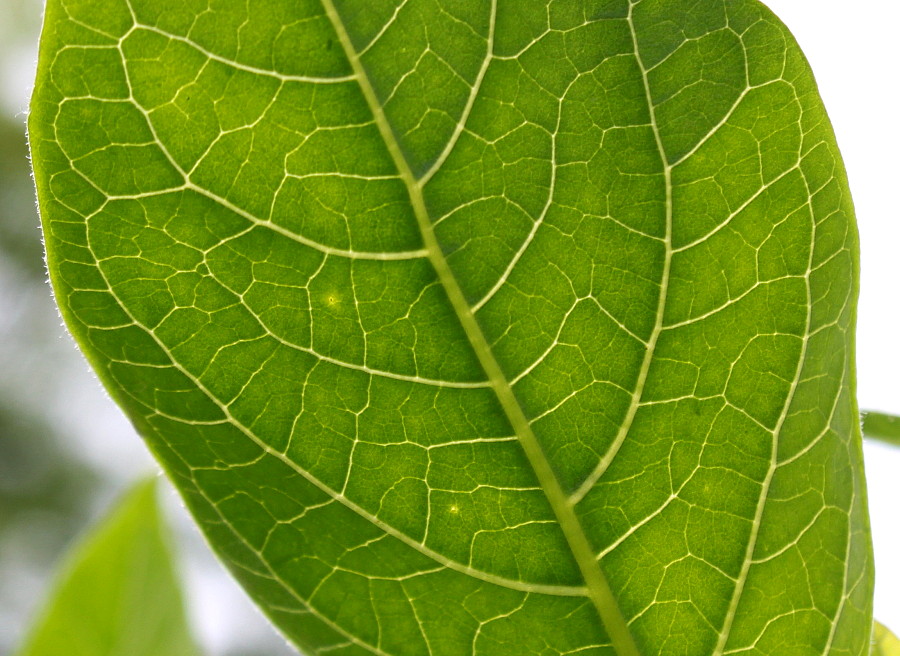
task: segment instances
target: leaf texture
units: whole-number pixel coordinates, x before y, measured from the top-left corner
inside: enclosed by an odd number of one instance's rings
[[[199,652],[191,636],[184,613],[180,588],[156,500],[156,480],[147,480],[135,485],[74,551],[54,589],[46,609],[35,625],[17,656],[158,656],[198,656]]]
[[[853,367],[857,242],[851,202],[837,147],[807,64],[785,26],[755,0],[266,0],[49,0],[30,129],[51,274],[63,314],[88,357],[173,478],[215,548],[275,624],[308,653],[351,655],[866,654],[870,641],[872,571]]]

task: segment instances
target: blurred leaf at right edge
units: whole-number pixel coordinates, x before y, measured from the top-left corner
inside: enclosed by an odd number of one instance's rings
[[[156,500],[155,480],[143,480],[130,490],[116,506],[72,553],[56,583],[50,599],[18,656],[198,656],[199,652],[191,636],[185,619],[182,598]]]
[[[888,629],[883,625],[876,621],[874,626],[873,641],[871,656],[900,656],[900,640]]]
[[[877,439],[900,447],[900,417],[890,415],[876,412],[862,412],[863,429],[863,433],[866,438]]]

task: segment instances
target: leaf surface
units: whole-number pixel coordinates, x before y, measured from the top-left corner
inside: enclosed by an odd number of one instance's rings
[[[871,629],[871,559],[852,364],[858,243],[845,173],[808,65],[784,25],[754,0],[464,0],[306,0],[208,3],[204,0],[50,0],[30,125],[52,280],[71,331],[185,496],[212,543],[274,623],[311,654],[399,654],[865,654]]]
[[[36,623],[27,641],[19,651],[18,656],[146,656],[197,656],[199,652],[190,634],[184,614],[180,589],[156,500],[155,480],[141,482],[128,492],[73,552],[54,589],[43,614]]]

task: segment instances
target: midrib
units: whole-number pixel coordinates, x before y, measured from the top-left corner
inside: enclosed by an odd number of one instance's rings
[[[422,186],[411,170],[332,0],[322,0],[322,5],[336,32],[375,120],[378,129],[407,189],[428,256],[463,328],[531,465],[562,530],[585,582],[588,594],[619,656],[641,656],[606,578],[601,569],[579,520],[537,439],[510,385],[473,314],[436,238],[422,193]]]

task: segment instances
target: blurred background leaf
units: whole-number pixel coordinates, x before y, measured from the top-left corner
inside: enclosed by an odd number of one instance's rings
[[[181,589],[156,498],[156,480],[150,479],[137,483],[70,554],[43,613],[18,656],[159,656],[196,656],[200,654],[192,637],[185,618]]]
[[[900,446],[900,417],[889,415],[884,413],[872,412],[863,412],[863,429],[864,435],[868,438],[878,439],[887,443]],[[900,399],[898,399],[898,405],[900,405]]]
[[[900,656],[900,640],[889,630],[883,625],[876,621],[873,638],[873,646],[871,656]]]

